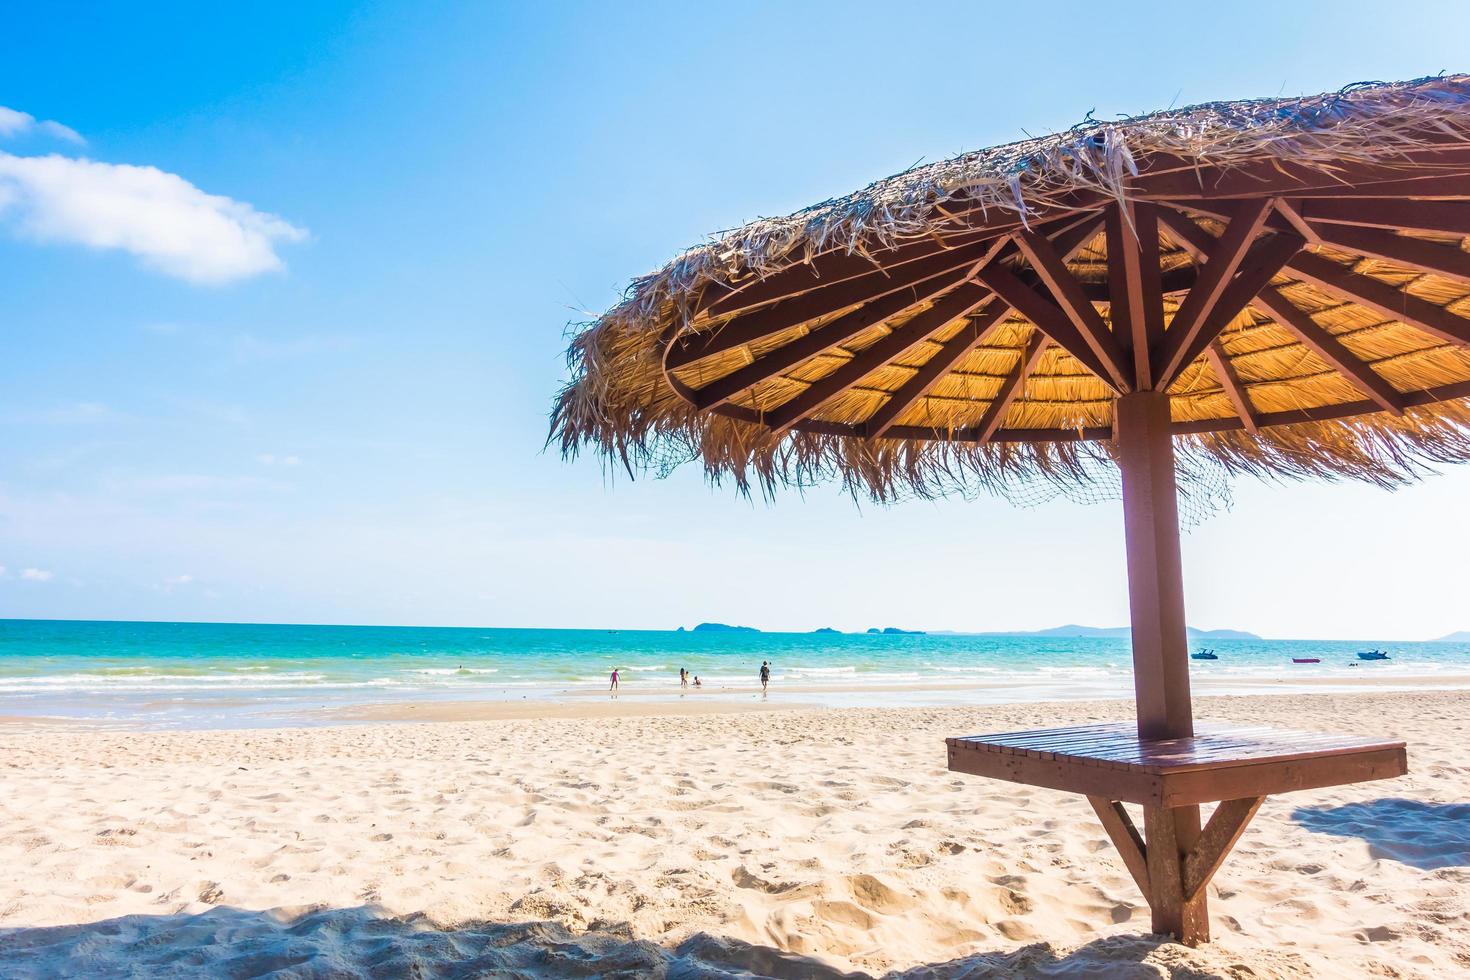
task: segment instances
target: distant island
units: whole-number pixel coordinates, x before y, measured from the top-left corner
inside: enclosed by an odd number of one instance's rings
[[[969,633],[951,633],[950,635],[1009,636],[1022,636],[1056,638],[1131,639],[1131,627],[1093,627],[1074,624],[1035,631],[1012,631]],[[1190,639],[1203,640],[1262,640],[1259,635],[1246,631],[1227,629],[1203,630],[1187,626],[1187,634]]]
[[[723,632],[756,633],[761,632],[757,628],[746,626],[725,624],[721,623],[705,622],[694,626],[692,632]]]
[[[1064,626],[1015,635],[1026,635],[1068,638],[1111,638],[1126,639],[1131,638],[1131,627],[1102,628],[1069,624]],[[1249,632],[1229,629],[1202,630],[1187,626],[1186,631],[1190,639],[1213,640],[1260,640],[1260,636]]]
[[[964,633],[955,631],[938,631],[938,635],[1016,636],[1065,638],[1129,639],[1132,635],[1130,627],[1093,627],[1074,624],[1035,631],[1015,631]],[[1260,636],[1250,632],[1228,629],[1204,630],[1188,627],[1187,632],[1191,640],[1261,640]],[[690,629],[680,626],[675,632],[761,633],[759,628],[713,622],[703,622]],[[871,627],[864,632],[873,635],[927,635],[929,631],[903,629],[895,627]],[[1470,642],[1470,631],[1461,631],[1442,638],[1439,642]],[[828,626],[810,631],[814,634],[840,634],[843,632]]]
[[[1470,630],[1460,630],[1441,637],[1435,642],[1452,642],[1457,643],[1466,642],[1470,642]]]

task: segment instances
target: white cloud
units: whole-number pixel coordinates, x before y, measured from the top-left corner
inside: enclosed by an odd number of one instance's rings
[[[57,155],[23,157],[0,152],[0,217],[8,213],[23,233],[37,240],[127,251],[165,274],[196,283],[221,284],[283,268],[275,245],[305,240],[307,232],[274,215],[255,210],[250,204],[202,191],[183,178],[153,167],[106,163]]]
[[[169,577],[164,580],[166,586],[177,586],[186,585],[194,581],[194,577],[190,574],[182,574],[175,576]]]
[[[40,582],[49,582],[53,577],[53,572],[36,568],[26,568],[21,573],[21,578],[24,580]]]
[[[80,134],[68,126],[52,120],[38,120],[28,113],[0,106],[0,138],[22,136],[38,133],[81,145],[86,142]]]

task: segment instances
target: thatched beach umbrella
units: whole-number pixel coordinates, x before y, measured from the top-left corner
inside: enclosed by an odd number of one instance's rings
[[[572,378],[554,408],[553,435],[569,455],[589,444],[630,469],[701,459],[710,477],[764,490],[831,477],[878,500],[1043,482],[1076,488],[1113,471],[1122,476],[1138,728],[1122,749],[1117,732],[1049,739],[1049,752],[1030,752],[1038,740],[951,740],[952,767],[1089,793],[1154,909],[1154,927],[1193,942],[1205,937],[1203,885],[1266,792],[1389,774],[1384,766],[1267,778],[1264,762],[1212,795],[1167,788],[1182,752],[1199,768],[1205,736],[1192,722],[1178,528],[1176,461],[1259,475],[1354,477],[1392,486],[1432,463],[1470,459],[1470,75],[1358,86],[1319,97],[1211,104],[1078,128],[917,168],[785,218],[759,220],[692,249],[631,287],[624,301],[578,335],[570,351]],[[1053,768],[1068,760],[1149,768],[1165,788],[1109,793]],[[1145,803],[1146,848],[1117,800]],[[1266,759],[1239,735],[1216,757]],[[1227,799],[1201,835],[1198,804],[1188,800]],[[1023,762],[961,762],[985,750]]]

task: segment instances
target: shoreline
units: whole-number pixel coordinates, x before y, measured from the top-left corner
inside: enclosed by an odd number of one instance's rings
[[[65,707],[87,699],[59,698],[28,713],[0,699],[0,730],[61,729],[136,731],[256,731],[380,723],[453,722],[489,720],[666,717],[786,712],[803,710],[980,708],[1103,701],[1131,701],[1133,694],[1129,677],[1099,680],[1064,677],[1051,679],[1017,678],[959,682],[881,683],[786,682],[774,685],[765,697],[756,687],[709,686],[698,691],[627,684],[614,697],[601,687],[565,688],[529,694],[476,697],[469,692],[424,697],[328,699],[315,697],[294,705],[245,697],[157,700],[88,707],[92,713],[67,713]],[[1364,672],[1360,675],[1192,678],[1195,697],[1308,696],[1470,691],[1470,673],[1399,675]]]

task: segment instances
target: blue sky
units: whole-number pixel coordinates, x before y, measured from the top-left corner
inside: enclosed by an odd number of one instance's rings
[[[1470,9],[1461,4],[1333,4],[1328,15],[1276,3],[1045,7],[939,4],[317,4],[12,6],[0,47],[0,165],[0,566],[0,616],[666,628],[710,618],[776,628],[901,626],[986,630],[1126,621],[1121,520],[1116,504],[1018,509],[995,499],[858,507],[834,488],[753,503],[690,472],[633,482],[541,451],[568,325],[610,305],[627,282],[708,233],[836,195],[913,164],[1103,116],[1213,99],[1318,92],[1351,82],[1463,70]],[[1185,538],[1190,621],[1290,637],[1421,638],[1469,627],[1462,556],[1470,552],[1470,466],[1394,494],[1353,486],[1236,484],[1234,506]]]

